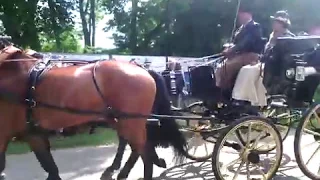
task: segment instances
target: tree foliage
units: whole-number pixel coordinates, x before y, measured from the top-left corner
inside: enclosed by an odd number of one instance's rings
[[[113,52],[125,54],[156,55],[199,56],[211,54],[221,50],[222,44],[229,40],[232,33],[237,8],[238,0],[12,0],[8,1],[2,0],[0,4],[0,32],[12,36],[14,42],[22,47],[29,46],[36,50],[69,52],[80,51],[79,39],[82,35],[86,52]],[[254,17],[262,26],[264,30],[264,36],[267,37],[271,30],[270,17],[278,10],[287,9],[291,15],[292,25],[291,29],[293,32],[306,31],[314,25],[320,25],[320,12],[318,8],[320,4],[319,0],[240,0],[243,2],[248,1],[254,8]],[[95,50],[95,39],[96,25],[105,15],[110,15],[114,17],[108,21],[104,31],[115,30],[113,36],[116,48],[111,51]],[[75,26],[77,20],[75,14],[78,17],[81,29],[79,37]]]
[[[114,27],[117,31],[113,36],[119,51],[128,51],[135,54],[169,55],[192,56],[199,56],[211,54],[220,50],[223,43],[229,39],[232,33],[234,18],[235,20],[238,0],[150,0],[146,1],[140,0],[104,0],[103,6],[108,14],[113,14],[114,18],[107,23],[105,30],[107,31]],[[278,10],[287,9],[291,15],[292,23],[292,30],[296,32],[304,30],[305,31],[311,26],[320,22],[320,13],[318,9],[320,2],[315,0],[242,0],[242,2],[248,1],[255,7],[254,14],[256,20],[262,24],[264,31],[264,35],[267,37],[271,30],[270,21],[270,15],[272,15]]]

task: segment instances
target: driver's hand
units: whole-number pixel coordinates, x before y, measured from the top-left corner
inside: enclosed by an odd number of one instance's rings
[[[222,53],[224,56],[228,56],[227,57],[231,55],[232,51],[232,49],[230,48],[226,48],[226,49],[222,51]]]

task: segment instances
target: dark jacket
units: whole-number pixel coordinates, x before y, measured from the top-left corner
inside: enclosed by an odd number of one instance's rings
[[[251,52],[261,54],[264,48],[264,42],[262,38],[262,30],[260,24],[252,20],[245,25],[240,27],[236,32],[234,38],[233,37],[233,42],[235,45],[232,49],[233,52],[238,53]]]
[[[268,45],[267,43],[266,48],[264,54],[261,58],[261,62],[265,63],[263,83],[267,90],[268,94],[272,95],[277,94],[283,94],[284,92],[284,88],[282,87],[286,86],[282,83],[287,83],[281,79],[283,79],[284,72],[283,74],[284,66],[282,62],[282,58],[283,54],[276,51],[274,49],[277,39],[274,39],[272,45],[269,46],[271,47],[267,47]],[[285,33],[278,37],[294,37],[295,35],[289,31],[286,31]],[[273,36],[270,35],[270,37],[269,41],[272,41]]]

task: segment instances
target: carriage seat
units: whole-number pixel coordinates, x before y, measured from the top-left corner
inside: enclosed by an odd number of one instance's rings
[[[205,65],[201,66],[193,67],[189,68],[190,82],[190,87],[191,95],[196,98],[198,98],[202,100],[214,100],[219,93],[220,95],[220,90],[216,85],[215,78],[215,74],[214,67],[210,65]]]

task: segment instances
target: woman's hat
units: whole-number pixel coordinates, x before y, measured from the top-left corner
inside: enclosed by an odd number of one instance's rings
[[[288,12],[284,10],[280,10],[282,11],[277,11],[274,16],[270,16],[271,19],[275,21],[278,21],[288,26],[289,26],[291,25],[291,21],[290,21]]]

